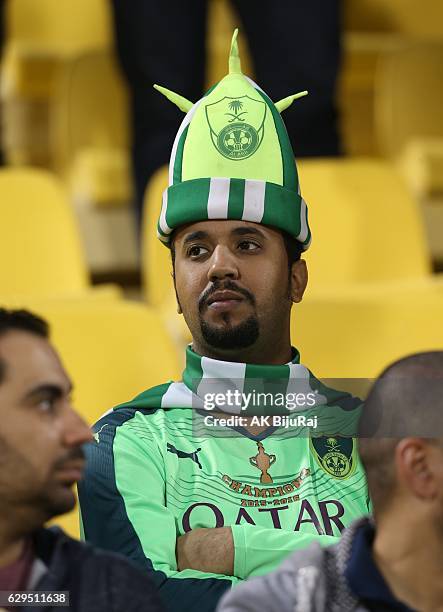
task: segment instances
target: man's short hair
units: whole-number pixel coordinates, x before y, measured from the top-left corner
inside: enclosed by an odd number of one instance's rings
[[[292,266],[295,262],[299,260],[303,251],[302,244],[289,234],[283,231],[279,230],[283,238],[288,261],[289,275],[291,272]],[[175,232],[172,232],[170,240],[170,248],[173,272],[173,276],[175,272],[175,253],[174,236]]]
[[[443,438],[443,415],[441,409],[441,400],[443,389],[443,351],[433,351],[411,355],[400,360],[387,367],[374,384],[363,406],[362,414],[359,424],[359,454],[367,476],[369,492],[372,499],[375,514],[382,512],[387,506],[392,498],[396,482],[394,460],[395,450],[399,441],[407,437],[428,438],[430,443],[435,443],[437,438]]]
[[[281,231],[283,238],[288,261],[289,272],[291,273],[292,265],[299,260],[301,256],[304,251],[301,243],[288,233]]]
[[[44,319],[26,310],[11,310],[0,308],[0,337],[11,331],[24,331],[38,336],[45,339],[49,338],[49,325]],[[5,371],[5,364],[0,359],[0,384],[3,380]]]

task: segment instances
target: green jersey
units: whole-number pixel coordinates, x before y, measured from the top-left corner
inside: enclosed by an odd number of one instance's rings
[[[84,538],[101,547],[122,553],[140,565],[155,580],[170,610],[213,610],[223,592],[240,580],[272,570],[292,551],[305,547],[315,540],[324,545],[334,544],[344,527],[370,510],[365,478],[357,453],[356,442],[352,437],[360,412],[361,401],[347,393],[332,390],[326,387],[301,365],[296,350],[292,362],[282,366],[262,366],[219,361],[199,356],[188,347],[186,368],[181,382],[171,382],[148,390],[134,399],[105,414],[95,426],[95,440],[87,450],[87,470],[79,489]],[[234,570],[232,576],[177,569],[176,537],[199,527],[211,528],[231,526],[234,543]],[[253,381],[260,381],[269,398],[274,401],[283,388],[288,407],[263,406]],[[266,428],[257,435],[249,433],[251,421]],[[230,396],[234,401],[219,405]]]

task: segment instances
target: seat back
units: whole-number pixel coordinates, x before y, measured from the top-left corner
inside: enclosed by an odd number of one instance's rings
[[[300,350],[302,360],[317,376],[332,378],[372,378],[378,376],[387,365],[404,356],[417,352],[431,350],[443,350],[443,328],[439,323],[443,310],[443,284],[417,284],[416,288],[412,284],[391,292],[384,285],[374,286],[361,294],[349,292],[331,292],[327,295],[307,296],[303,302],[293,308],[291,322],[291,336],[293,344]]]
[[[73,294],[84,291],[89,285],[88,274],[82,250],[81,242],[73,213],[61,184],[53,175],[43,171],[27,169],[0,169],[0,257],[3,263],[0,270],[0,295],[42,295]]]
[[[346,0],[344,4],[344,15],[345,29],[354,31],[379,33],[384,32],[391,32],[409,37],[433,39],[443,37],[443,4],[434,0],[422,0],[418,2],[414,0]]]
[[[18,43],[30,49],[39,49],[55,53],[61,56],[91,49],[102,48],[109,45],[112,38],[112,32],[109,3],[105,0],[78,0],[74,2],[55,0],[15,0],[6,4],[7,10],[7,22],[8,40],[14,44]]]
[[[413,140],[428,138],[443,138],[443,80],[442,76],[443,54],[443,35],[439,42],[414,42],[404,48],[386,55],[380,62],[375,85],[375,123],[380,149],[385,155],[394,156],[401,154],[405,146]]]
[[[60,171],[68,171],[82,153],[97,152],[100,156],[106,155],[114,166],[113,158],[122,151],[129,156],[129,115],[126,89],[114,55],[107,51],[98,51],[79,55],[64,63],[57,79],[51,128],[53,157]],[[112,182],[112,175],[108,175],[107,180]]]
[[[418,205],[410,195],[401,177],[389,162],[359,158],[347,160],[304,160],[299,163],[299,175],[302,194],[308,205],[310,226],[312,231],[312,244],[305,256],[310,274],[309,288],[328,285],[347,284],[419,277],[430,273],[430,256],[425,237],[423,223]]]
[[[168,167],[164,166],[155,173],[149,183],[145,193],[142,232],[142,279],[145,298],[151,306],[160,306],[173,290],[173,284],[171,276],[172,268],[170,252],[157,238],[157,224],[161,208],[163,191],[168,187]]]

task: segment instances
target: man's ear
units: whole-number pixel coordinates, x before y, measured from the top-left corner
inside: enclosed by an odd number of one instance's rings
[[[302,300],[304,292],[306,288],[308,280],[308,274],[306,262],[303,260],[298,260],[292,264],[291,273],[291,299],[294,303],[298,303]]]
[[[434,499],[438,496],[439,488],[438,480],[435,476],[433,467],[436,463],[435,456],[433,460],[434,453],[438,451],[424,439],[411,437],[400,440],[396,448],[395,457],[396,470],[398,475],[399,480],[405,488],[416,497],[425,500],[430,500]],[[441,461],[439,456],[436,461]]]

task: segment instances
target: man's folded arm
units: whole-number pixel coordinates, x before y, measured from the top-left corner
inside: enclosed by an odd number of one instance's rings
[[[336,543],[339,539],[334,536],[292,532],[280,529],[270,529],[248,524],[208,529],[202,528],[194,530],[180,537],[178,541],[178,560],[180,568],[188,568],[211,573],[217,572],[235,576],[240,579],[263,575],[273,570],[294,551],[306,548],[314,542],[326,546]]]
[[[306,548],[315,541],[322,546],[328,546],[337,542],[339,538],[334,536],[305,533],[278,529],[263,528],[253,525],[246,524],[231,526],[234,545],[234,575],[241,579],[245,579],[251,576],[259,576],[272,571],[294,551]]]
[[[188,570],[178,571],[176,556],[177,533],[175,519],[165,502],[165,478],[163,457],[154,437],[145,430],[139,430],[134,411],[124,409],[115,411],[102,419],[96,426],[96,442],[90,444],[86,451],[87,467],[84,478],[78,485],[83,534],[86,540],[102,548],[123,554],[144,570],[156,584],[163,600],[173,610],[213,610],[222,593],[238,580],[234,577]]]

